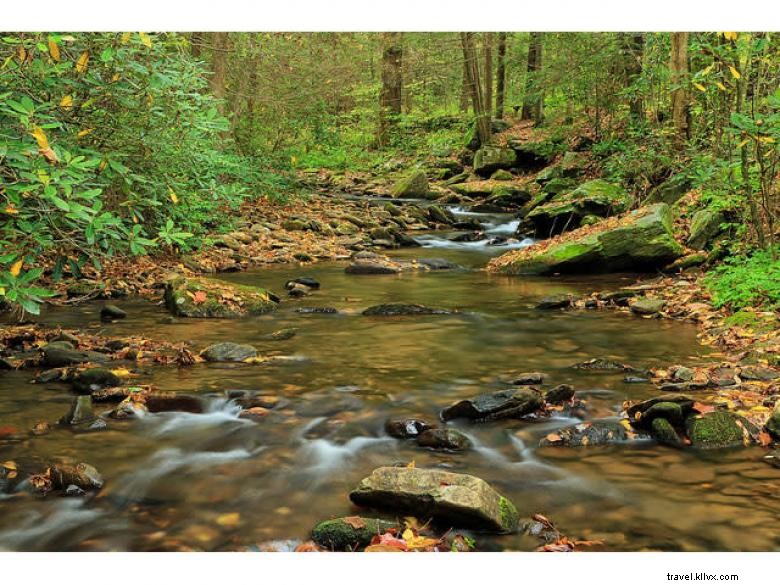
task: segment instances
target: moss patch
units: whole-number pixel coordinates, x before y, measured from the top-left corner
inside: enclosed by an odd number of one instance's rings
[[[209,318],[229,318],[265,313],[276,309],[276,296],[266,289],[243,285],[234,285],[216,280],[204,278],[189,278],[179,277],[169,280],[166,284],[164,298],[166,306],[174,315],[182,317]]]

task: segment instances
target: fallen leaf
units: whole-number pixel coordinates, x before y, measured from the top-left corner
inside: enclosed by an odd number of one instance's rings
[[[344,523],[348,524],[348,525],[357,530],[361,529],[365,527],[365,521],[361,517],[357,516],[350,516],[343,519]]]
[[[217,524],[224,527],[228,527],[232,528],[238,525],[240,521],[240,514],[237,512],[233,512],[220,515],[216,520]]]
[[[88,51],[84,51],[79,57],[76,63],[75,68],[77,73],[82,74],[86,72],[89,60],[89,55]]]

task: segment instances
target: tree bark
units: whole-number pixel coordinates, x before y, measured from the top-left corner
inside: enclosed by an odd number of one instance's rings
[[[492,112],[493,106],[493,32],[486,32],[484,36],[484,107],[486,112]]]
[[[530,35],[527,66],[526,87],[521,118],[524,120],[533,120],[536,124],[540,124],[543,120],[543,96],[539,81],[539,77],[542,67],[542,48],[543,32],[531,32]]]
[[[485,111],[483,100],[483,94],[480,85],[480,75],[474,41],[474,32],[465,32],[461,34],[461,41],[463,52],[467,81],[477,128],[477,134],[481,145],[489,145],[491,132],[490,125],[490,113]]]
[[[643,69],[644,39],[643,33],[621,33],[621,48],[624,58],[624,69],[626,77],[626,83],[630,90],[629,105],[630,113],[632,119],[639,121],[644,119],[644,106],[642,94],[636,84],[641,76]]]
[[[464,113],[468,112],[468,107],[470,95],[467,66],[465,59],[463,60],[462,77],[462,82],[460,98],[460,111]]]
[[[403,58],[402,33],[398,32],[382,33],[382,44],[383,48],[381,73],[382,85],[379,103],[379,125],[377,137],[377,142],[380,148],[388,144],[390,130],[397,120],[397,116],[401,113],[403,78],[402,72]]]
[[[211,62],[211,69],[212,73],[209,80],[209,84],[212,95],[221,100],[225,99],[225,84],[227,64],[227,58],[229,47],[229,38],[227,32],[217,32],[215,33],[210,33],[212,49]],[[218,110],[224,115],[224,103],[220,103]]]
[[[675,144],[678,148],[682,148],[691,136],[689,92],[687,86],[689,74],[688,55],[688,40],[689,34],[685,32],[672,32],[671,37],[671,44],[670,67],[672,87],[672,117],[675,130]]]
[[[496,83],[496,94],[495,117],[499,119],[503,119],[504,111],[506,68],[505,57],[506,53],[507,33],[505,32],[498,33],[497,58]]]
[[[189,37],[190,45],[190,52],[193,57],[198,58],[202,56],[203,49],[203,45],[205,44],[206,33],[202,32],[192,32]]]

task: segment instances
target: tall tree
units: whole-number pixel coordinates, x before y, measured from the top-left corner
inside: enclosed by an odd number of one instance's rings
[[[687,86],[689,76],[688,47],[689,32],[672,32],[671,37],[670,67],[672,88],[672,117],[675,130],[675,143],[678,148],[683,147],[691,135],[690,112],[690,98]]]
[[[229,49],[229,37],[227,32],[210,33],[212,50],[211,59],[211,75],[209,82],[211,93],[220,100],[224,100],[225,96],[225,86],[227,66],[227,60]],[[218,106],[220,113],[224,113],[224,103]]]
[[[390,128],[395,124],[397,117],[401,112],[403,77],[402,71],[403,59],[402,32],[388,32],[382,34],[382,45],[383,49],[381,74],[382,84],[380,95],[379,112],[379,124],[377,142],[380,147],[387,146]]]
[[[192,32],[189,37],[190,47],[190,51],[193,57],[199,58],[202,56],[203,48],[205,40],[207,33],[201,32]]]
[[[644,117],[644,105],[641,91],[637,86],[637,82],[642,75],[644,46],[644,33],[620,33],[621,51],[623,55],[625,79],[629,92],[629,105],[631,116],[634,120],[642,120]]]
[[[543,96],[539,77],[542,69],[542,60],[543,32],[531,32],[529,42],[527,66],[526,87],[521,118],[525,120],[533,120],[537,125],[543,121]]]
[[[491,113],[493,106],[493,32],[486,32],[483,37],[484,43],[483,49],[484,53],[484,107],[487,113]]]
[[[461,41],[462,47],[468,86],[477,128],[477,135],[481,145],[489,144],[491,132],[490,125],[490,114],[484,107],[482,90],[480,86],[480,76],[479,67],[477,59],[473,32],[465,32],[461,34]]]
[[[505,90],[506,74],[506,60],[507,36],[506,32],[498,32],[497,55],[496,82],[496,92],[495,117],[499,119],[503,119],[504,111]]]
[[[468,107],[470,95],[467,66],[465,59],[463,59],[462,76],[462,82],[460,96],[460,111],[464,113],[468,112]]]

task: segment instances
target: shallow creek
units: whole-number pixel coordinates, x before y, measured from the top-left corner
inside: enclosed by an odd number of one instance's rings
[[[204,345],[221,340],[254,344],[263,354],[294,356],[298,359],[271,365],[199,365],[189,368],[150,368],[138,380],[164,390],[208,395],[210,410],[204,414],[158,413],[133,421],[110,421],[106,431],[78,435],[62,428],[23,442],[0,444],[0,461],[29,457],[71,456],[98,467],[107,486],[92,501],[51,496],[43,500],[20,494],[0,500],[0,548],[18,550],[229,550],[281,539],[306,539],[311,528],[323,518],[356,513],[347,493],[375,467],[415,461],[417,466],[440,466],[484,478],[515,502],[522,515],[545,514],[569,537],[604,540],[606,550],[765,550],[780,547],[776,524],[780,506],[777,472],[762,462],[760,449],[710,453],[674,450],[648,443],[629,447],[537,448],[540,437],[577,419],[554,418],[541,422],[501,421],[482,425],[454,422],[477,446],[463,454],[434,452],[385,436],[382,425],[388,417],[409,414],[435,419],[440,409],[459,399],[499,387],[499,378],[519,372],[546,371],[552,384],[571,383],[588,403],[592,419],[614,417],[623,401],[656,395],[651,385],[625,385],[620,374],[596,374],[570,369],[571,364],[593,357],[607,357],[638,366],[695,362],[710,351],[697,343],[694,326],[606,312],[543,312],[533,309],[536,300],[550,294],[607,289],[634,281],[632,276],[539,279],[490,275],[478,270],[446,271],[394,276],[352,276],[344,273],[344,263],[324,263],[304,268],[285,266],[219,276],[230,282],[263,285],[282,293],[285,280],[306,274],[322,282],[321,290],[300,301],[285,301],[274,314],[239,320],[185,320],[167,324],[165,308],[140,299],[117,303],[130,314],[126,320],[108,324],[99,322],[100,303],[46,310],[41,323],[103,332],[108,336],[139,335]],[[28,429],[39,420],[55,421],[67,411],[71,397],[65,385],[30,385],[31,371],[0,374],[0,425]],[[401,257],[443,257],[473,270],[508,248],[480,242],[454,244],[438,233],[417,237],[425,247],[392,252]],[[239,408],[223,396],[230,389],[247,389],[282,397],[288,404],[259,423],[237,418]],[[383,302],[411,302],[461,310],[459,315],[386,318],[362,317],[363,308]],[[524,535],[476,536],[481,550],[533,550],[537,540]],[[511,217],[484,216],[490,236],[512,234]],[[285,327],[299,328],[296,336],[286,341],[263,341],[261,336]],[[299,306],[336,306],[339,314],[302,314],[294,311]]]

